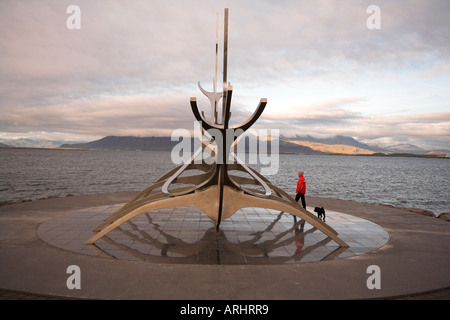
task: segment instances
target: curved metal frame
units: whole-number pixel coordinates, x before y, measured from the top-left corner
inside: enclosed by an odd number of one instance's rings
[[[211,129],[218,130],[221,136],[222,145],[218,145],[217,140],[212,155],[214,160],[210,165],[205,162],[196,165],[195,159],[205,148],[210,147],[214,140],[211,135],[210,141],[205,141],[201,134],[202,145],[192,156],[189,162],[175,168],[156,181],[156,183],[144,190],[118,210],[93,229],[95,233],[85,244],[92,244],[100,238],[130,219],[142,213],[157,209],[181,206],[194,206],[201,210],[212,219],[216,221],[216,230],[218,230],[221,221],[227,219],[240,209],[246,207],[260,207],[287,212],[306,221],[328,236],[342,247],[348,247],[335,230],[299,205],[294,199],[285,192],[273,185],[264,177],[257,172],[246,166],[233,151],[236,146],[240,136],[256,122],[264,110],[268,99],[261,99],[255,111],[245,122],[230,127],[229,122],[231,115],[230,108],[233,89],[230,85],[226,86],[227,50],[227,41],[228,33],[227,29],[228,9],[225,10],[223,92],[216,92],[216,84],[214,84],[214,92],[206,92],[198,82],[199,89],[210,99],[212,113],[211,117],[212,122],[205,119],[203,112],[199,111],[195,97],[191,97],[190,106],[196,120],[201,123],[203,133]],[[218,123],[217,114],[217,104],[222,97],[222,124]],[[203,173],[191,176],[181,176],[185,172],[193,169],[203,171]],[[236,170],[249,174],[250,178],[233,175],[228,172]],[[233,141],[227,141],[227,130],[234,130]],[[252,185],[262,187],[263,191],[244,187],[243,185]],[[186,186],[170,189],[173,184],[189,184],[194,186]],[[234,163],[228,163],[229,155],[233,158]],[[216,42],[216,62],[217,60],[217,40]]]
[[[214,151],[215,161],[211,164],[204,163],[199,164],[193,163],[197,155],[205,149],[208,144],[202,140],[202,146],[194,153],[189,162],[175,168],[156,181],[156,183],[144,190],[109,217],[94,229],[97,233],[85,243],[92,244],[99,239],[125,222],[142,213],[158,209],[180,206],[193,206],[198,208],[216,222],[216,229],[218,229],[221,221],[227,219],[240,209],[246,207],[260,207],[287,212],[304,220],[312,225],[343,247],[348,247],[335,230],[311,213],[304,209],[286,192],[270,183],[265,177],[245,165],[232,150],[235,146],[239,136],[234,136],[233,141],[227,143],[225,136],[228,129],[232,91],[233,87],[229,86],[226,95],[226,108],[224,123],[220,125],[207,121],[201,114],[198,109],[195,98],[191,98],[191,107],[196,119],[202,123],[203,130],[216,129],[220,131],[223,137],[222,152],[222,163],[217,163],[219,154]],[[261,99],[257,109],[248,120],[230,128],[239,129],[240,134],[246,131],[261,115],[267,103],[267,99]],[[180,176],[190,170],[199,170],[204,173],[190,176]],[[250,178],[234,175],[229,172],[235,170],[250,174]],[[169,190],[170,186],[175,184],[190,184],[195,186],[184,186]],[[244,187],[242,185],[252,185],[262,187],[263,191]],[[236,163],[227,163],[228,150]]]

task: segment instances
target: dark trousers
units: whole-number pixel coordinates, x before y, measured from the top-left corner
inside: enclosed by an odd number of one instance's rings
[[[305,195],[301,193],[297,193],[295,199],[298,202],[301,197],[302,202],[302,206],[305,210],[306,208]]]

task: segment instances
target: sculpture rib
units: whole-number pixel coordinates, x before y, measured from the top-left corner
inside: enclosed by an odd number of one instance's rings
[[[98,231],[115,220],[125,215],[128,208],[137,206],[147,201],[152,200],[163,197],[167,195],[162,192],[154,194],[151,196],[149,196],[150,192],[159,187],[162,187],[166,180],[161,180],[150,187],[139,193],[137,196],[127,203],[120,209],[103,221],[101,224],[94,228],[94,231]],[[204,174],[195,176],[181,177],[176,178],[172,183],[185,183],[194,184],[197,182],[198,185],[191,187],[186,187],[177,189],[178,193],[171,193],[169,196],[174,196],[182,194],[186,194],[194,191],[211,180],[211,178],[214,172],[212,174],[208,172]]]
[[[142,213],[153,210],[158,209],[170,207],[174,207],[183,205],[190,201],[194,194],[190,194],[178,197],[162,199],[138,206],[137,208],[127,213],[119,218],[115,219],[113,223],[107,226],[92,237],[85,244],[92,244],[99,239],[125,222],[134,217]]]
[[[99,232],[85,243],[91,244],[123,223],[136,216],[147,211],[164,208],[189,205],[199,208],[214,220],[225,220],[238,210],[245,207],[260,207],[288,212],[306,221],[331,238],[341,246],[347,247],[346,243],[337,237],[337,232],[315,216],[303,208],[286,192],[270,183],[264,176],[246,166],[234,155],[238,163],[230,165],[229,169],[250,173],[251,178],[228,175],[235,188],[224,186],[223,200],[228,204],[221,212],[222,216],[217,216],[219,205],[218,201],[211,201],[219,191],[217,185],[213,184],[202,190],[200,188],[206,186],[216,175],[217,171],[214,165],[195,164],[191,163],[187,165],[180,166],[171,171],[172,175],[166,174],[153,185],[144,190],[94,229]],[[172,178],[171,183],[184,183],[197,184],[193,187],[181,187],[168,194],[160,192],[150,195],[153,190],[166,184]],[[182,171],[189,168],[201,170],[207,173],[184,177],[179,177]],[[241,184],[262,185],[265,189],[264,193],[258,190],[250,190],[239,185]],[[270,189],[274,190],[277,195],[273,195]]]
[[[199,208],[214,220],[218,219],[217,213],[219,205],[218,201],[211,201],[218,193],[218,186],[213,184],[200,191],[200,188],[208,184],[217,173],[214,165],[192,164],[185,166],[180,166],[171,171],[177,173],[181,167],[201,170],[207,173],[185,177],[175,177],[171,183],[200,183],[193,187],[184,187],[176,189],[169,195],[160,192],[150,195],[152,191],[166,183],[170,178],[163,179],[167,174],[158,180],[158,182],[141,192],[119,210],[109,217],[101,224],[94,229],[99,232],[85,243],[91,244],[123,223],[140,214],[152,210],[164,208],[189,205]],[[315,216],[303,208],[286,192],[270,183],[265,177],[238,162],[230,165],[230,170],[236,170],[249,173],[251,178],[227,175],[240,192],[229,186],[224,186],[223,200],[228,204],[222,211],[221,220],[225,220],[238,210],[245,207],[260,207],[288,212],[306,221],[331,238],[343,248],[349,246],[337,236],[337,232]],[[260,191],[243,188],[239,184],[261,185],[262,181],[267,188],[274,190],[277,195],[268,194],[266,188],[264,194]]]
[[[328,236],[341,246],[348,247],[348,245],[337,236],[337,232],[315,216],[298,205],[293,204],[281,199],[273,198],[266,199],[244,194],[244,191],[237,191],[228,186],[224,186],[224,200],[228,205],[222,209],[222,219],[226,219],[232,215],[238,210],[245,207],[259,207],[288,212],[306,221]],[[198,190],[193,193],[176,197],[164,198],[140,204],[128,212],[100,231],[85,243],[92,244],[100,238],[130,219],[142,213],[153,210],[171,207],[184,206],[188,204],[201,210],[213,219],[217,218],[217,209],[218,205],[217,201],[210,201],[212,195],[216,195],[218,186],[211,186],[203,190]]]

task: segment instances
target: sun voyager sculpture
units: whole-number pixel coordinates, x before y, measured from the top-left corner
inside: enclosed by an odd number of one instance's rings
[[[182,206],[190,206],[197,207],[209,217],[215,221],[217,232],[222,221],[230,217],[241,208],[250,207],[259,207],[287,212],[304,220],[329,237],[342,247],[348,247],[335,230],[314,215],[299,205],[292,196],[274,185],[262,175],[249,167],[238,157],[234,151],[241,135],[253,125],[262,114],[267,103],[267,99],[262,98],[253,114],[244,122],[230,127],[229,122],[231,115],[230,111],[233,88],[227,82],[228,20],[228,8],[224,12],[223,86],[222,92],[217,92],[217,55],[218,51],[217,22],[216,27],[216,66],[213,92],[208,92],[198,83],[199,89],[211,101],[211,120],[205,119],[204,113],[199,111],[195,97],[190,97],[190,104],[194,117],[201,125],[200,146],[187,162],[175,168],[160,178],[152,185],[139,193],[132,199],[94,228],[95,235],[85,242],[92,245],[98,240],[133,217],[152,210]],[[211,158],[200,161],[194,161],[199,154],[203,154],[204,150],[210,151]],[[221,118],[218,111],[220,99],[222,100]],[[214,135],[209,134],[214,131]]]

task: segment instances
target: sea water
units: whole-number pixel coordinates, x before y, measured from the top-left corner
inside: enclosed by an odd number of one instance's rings
[[[297,179],[297,170],[303,170],[307,183],[307,196],[323,197],[372,203],[376,205],[380,203],[431,210],[437,215],[443,212],[450,212],[450,159],[405,157],[306,155],[280,154],[278,168],[275,175],[266,176],[272,183],[289,193],[294,195]],[[69,194],[75,195],[129,191],[139,192],[151,185],[160,177],[175,167],[171,160],[171,152],[107,150],[54,150],[32,149],[0,149],[0,203],[26,199],[35,200],[52,196],[63,197]],[[251,166],[257,170],[262,169],[259,165]]]

